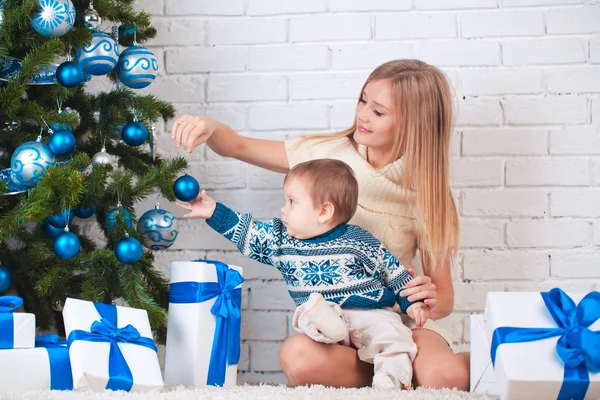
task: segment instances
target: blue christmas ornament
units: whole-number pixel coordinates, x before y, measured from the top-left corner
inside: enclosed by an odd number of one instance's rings
[[[66,227],[67,225],[71,223],[74,217],[74,212],[71,210],[64,210],[62,213],[56,214],[48,217],[47,219],[50,225],[54,226],[53,227],[62,229]]]
[[[115,68],[119,60],[119,51],[117,42],[110,36],[104,33],[98,33],[96,32],[92,34],[92,40],[90,44],[83,48],[76,49],[76,59],[86,73],[93,75],[105,75]]]
[[[131,264],[139,261],[142,256],[143,252],[142,246],[138,240],[134,238],[129,237],[125,237],[119,241],[116,245],[115,250],[115,255],[118,260],[122,263],[127,264]]]
[[[137,231],[143,235],[143,243],[145,247],[154,250],[162,250],[167,249],[173,245],[178,235],[179,231],[178,223],[174,215],[169,211],[161,209],[157,205],[155,209],[146,211],[139,219],[137,227]]]
[[[70,124],[66,123],[55,122],[50,125],[51,129],[55,132],[60,130],[64,130],[73,131],[73,127]],[[81,118],[80,114],[75,110],[71,109],[70,107],[66,107],[66,108],[58,113],[62,115],[69,114],[76,116],[77,120],[77,125],[74,127],[76,128],[79,126]]]
[[[4,266],[0,265],[0,294],[1,294],[7,291],[11,286],[12,278],[10,270]]]
[[[96,213],[96,208],[97,207],[94,206],[87,208],[84,207],[75,209],[74,212],[75,216],[79,217],[77,218],[85,219],[89,218],[94,215],[95,211]]]
[[[75,149],[76,145],[76,141],[75,137],[71,131],[65,130],[60,130],[55,132],[50,136],[49,143],[49,148],[54,154],[58,156],[62,156],[66,155],[70,153]]]
[[[3,11],[2,9],[3,5],[2,0],[0,0],[0,26],[2,25],[3,15]]]
[[[117,222],[117,216],[123,221],[128,229],[132,227],[133,221],[130,213],[119,205],[116,207],[111,209],[107,214],[105,220],[105,224],[108,230],[114,230]]]
[[[139,146],[146,142],[148,135],[148,131],[146,127],[142,123],[135,121],[125,124],[122,130],[122,140],[127,144],[134,147]]]
[[[197,197],[200,190],[199,182],[193,177],[186,174],[183,176],[178,178],[174,183],[173,190],[176,198],[182,201],[189,201]]]
[[[79,253],[80,249],[80,241],[76,234],[66,231],[64,231],[54,238],[53,243],[53,250],[56,256],[61,259],[69,259],[75,257]]]
[[[84,74],[82,69],[80,65],[75,62],[71,61],[66,61],[59,65],[56,71],[56,78],[59,84],[60,84],[64,87],[71,88],[80,85],[84,80]]]
[[[33,16],[32,21],[33,28],[41,35],[48,38],[59,37],[65,34],[73,28],[76,16],[76,10],[71,0],[38,0],[37,2],[40,11]]]
[[[53,238],[60,234],[60,233],[64,231],[64,229],[62,228],[55,227],[49,223],[50,222],[46,219],[45,219],[42,224],[42,229],[45,235],[50,238]]]
[[[148,86],[155,80],[158,70],[158,63],[153,53],[143,46],[133,45],[122,52],[119,58],[117,74],[119,80],[125,85],[134,89],[140,89]]]
[[[54,154],[46,144],[36,141],[30,141],[19,146],[14,152],[11,158],[11,178],[17,184],[25,185],[31,187],[35,186],[45,171],[56,163],[56,159]]]

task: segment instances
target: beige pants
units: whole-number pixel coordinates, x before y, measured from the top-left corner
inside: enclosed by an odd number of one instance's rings
[[[418,350],[412,339],[412,331],[403,324],[401,316],[390,308],[380,309],[342,309],[336,304],[329,303],[344,319],[348,327],[348,336],[342,343],[348,346],[352,345],[357,348],[359,357],[362,361],[374,364],[375,373],[389,373],[398,379],[405,387],[411,385],[412,377],[412,363]],[[299,332],[307,335],[317,342],[328,343],[333,343],[332,340],[322,335],[309,320],[302,305],[296,309],[293,319],[293,326]]]

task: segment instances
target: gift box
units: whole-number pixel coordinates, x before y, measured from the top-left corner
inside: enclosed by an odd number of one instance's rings
[[[132,391],[154,391],[160,389],[163,385],[156,347],[153,341],[151,329],[146,311],[132,308],[67,298],[64,305],[63,314],[71,364],[74,390],[102,390],[106,389]]]
[[[560,289],[553,289],[548,292],[491,292],[487,295],[484,316],[472,316],[471,321],[472,348],[471,359],[471,390],[478,392],[486,392],[499,395],[503,399],[600,399],[600,292],[566,294]]]
[[[0,392],[11,392],[35,390],[72,390],[72,376],[69,357],[69,352],[66,341],[59,341],[57,335],[50,334],[36,338],[35,343],[36,348],[3,350],[0,351]]]
[[[19,349],[34,348],[35,344],[35,315],[30,313],[13,312],[22,306],[23,302],[22,298],[15,296],[2,296],[0,299],[0,349]]]
[[[237,369],[240,353],[241,299],[242,269],[216,261],[172,261],[171,270],[165,366],[165,383],[169,385],[220,386],[228,387],[236,385]]]

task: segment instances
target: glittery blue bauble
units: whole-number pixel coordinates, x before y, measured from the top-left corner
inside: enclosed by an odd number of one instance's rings
[[[0,265],[0,294],[6,292],[11,286],[11,280],[12,282],[11,274],[10,270],[4,266]]]
[[[137,227],[137,231],[143,235],[143,243],[145,247],[154,250],[160,250],[167,249],[173,245],[179,232],[179,228],[178,223],[174,215],[170,212],[159,208],[155,208],[147,211],[139,219]]]
[[[125,223],[127,228],[131,228],[133,221],[130,213],[125,209],[121,207],[115,207],[108,212],[105,219],[105,224],[108,230],[112,230],[115,228],[117,221],[117,214],[121,220]]]
[[[158,70],[158,64],[156,58],[153,53],[143,46],[134,45],[123,51],[119,58],[118,68],[117,72],[119,80],[125,85],[131,88],[136,89],[144,88],[149,85],[155,80]]]
[[[200,190],[199,182],[193,177],[188,175],[183,176],[178,178],[174,183],[173,190],[176,198],[182,201],[189,201],[197,197]]]
[[[139,261],[142,256],[143,251],[142,247],[140,243],[136,238],[127,237],[122,239],[116,244],[115,251],[115,255],[118,260],[122,263],[127,264],[131,264]]]
[[[51,225],[56,228],[61,228],[62,230],[66,226],[71,223],[74,217],[74,212],[71,210],[64,210],[62,213],[56,214],[48,217],[47,219],[50,224]]]
[[[75,149],[76,145],[76,141],[75,137],[71,131],[65,130],[60,130],[53,133],[50,137],[48,144],[50,149],[54,154],[58,156],[62,156],[66,155],[70,153]]]
[[[56,159],[54,154],[47,145],[41,142],[34,141],[30,141],[19,146],[14,152],[11,158],[12,179],[15,183],[25,185],[31,187],[35,186],[45,171],[56,163]]]
[[[47,219],[43,221],[42,228],[45,235],[50,238],[53,238],[60,234],[60,233],[64,231],[64,229],[62,228],[54,227]]]
[[[69,259],[75,257],[79,253],[80,249],[80,241],[78,237],[71,232],[63,232],[56,237],[53,241],[53,250],[56,256],[61,259]]]
[[[94,206],[87,208],[78,208],[74,210],[74,214],[79,218],[84,219],[89,218],[94,215],[95,211],[96,213],[96,208],[97,207]]]
[[[38,0],[39,12],[34,15],[32,19],[32,27],[41,35],[48,38],[55,37],[59,37],[71,30],[74,24],[76,16],[76,10],[71,0]]]
[[[122,130],[122,140],[127,144],[131,146],[139,146],[146,142],[148,135],[148,131],[146,127],[142,123],[138,122],[130,122],[125,125]]]
[[[77,49],[76,54],[77,61],[86,73],[93,75],[105,75],[114,69],[119,60],[119,51],[117,42],[109,35],[102,33],[93,33],[91,43],[85,47]]]

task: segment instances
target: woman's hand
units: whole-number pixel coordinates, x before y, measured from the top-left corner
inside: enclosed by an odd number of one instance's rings
[[[177,148],[182,147],[190,153],[199,145],[207,141],[217,129],[218,123],[211,119],[197,116],[183,115],[174,122],[171,133],[171,138],[176,141]]]
[[[414,302],[420,300],[424,300],[424,303],[431,309],[436,306],[437,300],[436,285],[432,283],[431,277],[425,276],[417,276],[413,268],[406,270],[414,278],[407,283],[404,290],[399,293],[401,297],[407,297],[408,301]]]
[[[184,215],[185,218],[195,218],[210,219],[213,215],[216,208],[216,201],[207,195],[205,190],[201,190],[203,191],[194,199],[187,203],[176,202],[177,206],[186,210],[190,211],[190,213]]]

